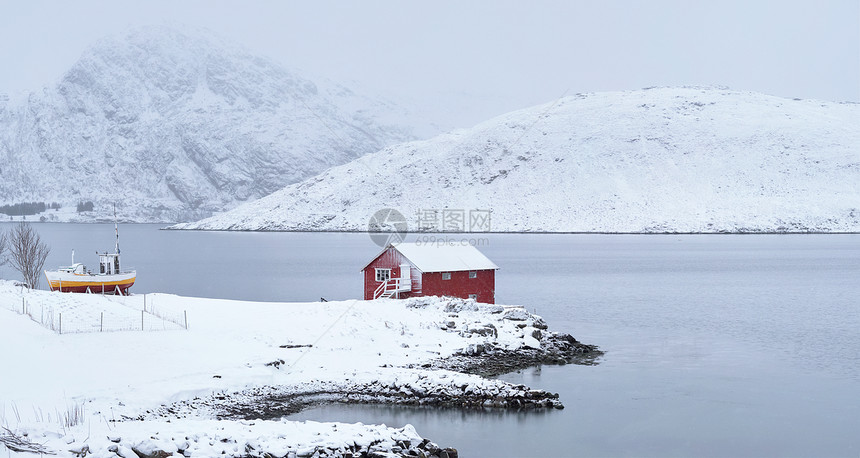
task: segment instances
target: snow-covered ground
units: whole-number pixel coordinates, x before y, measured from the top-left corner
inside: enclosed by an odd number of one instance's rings
[[[365,230],[373,213],[384,208],[398,209],[405,216],[411,230],[426,226],[432,231],[493,231],[606,232],[759,232],[860,231],[860,104],[807,100],[791,100],[752,92],[690,87],[572,95],[547,104],[505,114],[470,128],[383,149],[234,209],[198,222],[174,226],[181,229],[226,230]],[[491,210],[490,224],[471,227],[471,210]]]
[[[109,297],[23,290],[10,282],[0,281],[0,343],[3,374],[0,378],[0,425],[10,429],[0,436],[13,434],[67,455],[85,448],[97,456],[128,456],[131,449],[183,450],[196,456],[261,454],[267,451],[275,456],[318,450],[362,451],[371,446],[390,451],[423,442],[413,428],[283,421],[276,418],[237,417],[219,422],[226,399],[241,399],[270,390],[295,394],[336,392],[335,399],[378,400],[396,393],[401,399],[420,393],[456,396],[482,392],[498,406],[505,399],[522,398],[537,393],[522,386],[452,371],[423,369],[422,365],[487,344],[510,350],[539,347],[544,321],[520,307],[479,304],[469,300],[425,298],[403,301],[390,300],[307,303],[260,303],[186,297],[164,294],[146,294],[147,309],[161,316],[188,316],[188,330],[169,322],[139,330],[100,332],[98,326],[63,335],[37,324],[34,308],[52,307],[54,313],[88,322],[104,313],[140,319],[144,296]],[[559,407],[559,402],[545,399],[543,405]],[[365,393],[348,391],[362,386]],[[157,317],[147,315],[143,318],[157,322]]]

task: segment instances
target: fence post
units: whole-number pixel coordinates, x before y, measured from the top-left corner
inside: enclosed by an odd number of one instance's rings
[[[145,311],[142,310],[141,313],[141,329],[143,332],[144,328],[144,315]]]
[[[185,328],[187,331],[188,327],[187,312],[187,311],[188,310],[184,310],[184,318]]]
[[[22,314],[26,314],[25,309],[25,299],[26,298],[22,297]]]
[[[59,313],[59,334],[62,334],[62,313]]]
[[[101,312],[100,317],[100,332],[103,332],[104,313],[105,312]]]
[[[144,294],[143,297],[143,309],[145,312],[146,308],[146,294]]]

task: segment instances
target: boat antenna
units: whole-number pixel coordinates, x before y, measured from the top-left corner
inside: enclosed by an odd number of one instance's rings
[[[116,254],[120,254],[119,241],[118,230],[118,226],[116,212],[116,206],[114,202],[113,206],[114,211],[115,227],[116,239],[115,250]]]

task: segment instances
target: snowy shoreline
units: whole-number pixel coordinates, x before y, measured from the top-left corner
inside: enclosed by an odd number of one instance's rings
[[[411,232],[419,237],[426,236],[469,236],[473,237],[498,234],[536,234],[559,235],[644,235],[649,236],[672,235],[812,235],[858,235],[860,231],[854,231],[822,229],[809,229],[783,230],[772,228],[743,228],[738,228],[707,231],[674,231],[670,230],[654,231],[578,231],[514,230],[509,231],[499,230],[476,232],[463,231],[425,232],[421,231]],[[259,233],[368,233],[368,229],[359,227],[353,228],[336,229],[316,228],[260,228],[256,229],[240,228],[219,228],[185,227],[195,223],[187,222],[153,221],[137,221],[130,219],[119,219],[120,224],[158,225],[163,226],[158,230],[169,231]],[[113,224],[115,220],[106,218],[90,220],[26,221],[33,225],[43,224]],[[17,219],[0,221],[0,223],[11,223],[22,220]]]
[[[17,376],[0,378],[0,425],[10,428],[5,437],[27,438],[65,456],[85,456],[131,456],[181,452],[188,456],[315,456],[456,456],[455,449],[443,449],[421,437],[412,427],[284,421],[282,416],[322,402],[375,403],[442,408],[539,409],[564,407],[559,395],[484,377],[538,364],[571,363],[593,364],[599,351],[566,335],[549,331],[545,322],[522,307],[480,304],[470,300],[443,298],[315,303],[262,303],[148,294],[148,311],[142,312],[142,296],[108,297],[20,290],[8,282],[0,282],[0,340],[7,348],[38,349],[2,355],[6,366],[27,368]],[[87,317],[109,313],[118,324],[125,312],[139,324],[138,331],[86,332]],[[34,322],[63,312],[65,328],[81,322],[75,334],[58,334]],[[159,318],[187,312],[190,325],[185,330]],[[27,415],[29,411],[53,414]]]
[[[557,234],[580,235],[808,235],[829,235],[860,234],[860,231],[847,231],[820,229],[781,230],[770,228],[737,228],[708,231],[674,231],[668,230],[656,231],[567,231],[525,230],[507,231],[497,230],[481,232],[458,232],[454,231],[436,232],[411,232],[420,237],[424,235],[445,236],[455,236],[459,235],[476,236],[499,234]],[[243,228],[218,228],[190,227],[191,223],[133,223],[137,224],[171,224],[160,229],[167,231],[210,232],[270,233],[368,233],[367,229],[355,228],[333,229],[317,228],[259,228],[255,229]]]

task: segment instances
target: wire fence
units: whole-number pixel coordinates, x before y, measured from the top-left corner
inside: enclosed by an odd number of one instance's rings
[[[120,296],[104,296],[107,300],[135,310],[142,311],[146,315],[150,315],[167,323],[171,323],[188,330],[188,319],[186,310],[179,312],[166,307],[157,306],[156,302],[159,296],[155,295],[142,294],[144,295]]]
[[[59,334],[127,331],[159,331],[188,329],[188,319],[186,311],[177,312],[166,307],[159,309],[154,306],[155,298],[144,295],[122,296],[104,296],[96,294],[65,293],[37,291],[31,292],[23,288],[19,294],[5,294],[0,301],[2,307],[29,317],[33,321]]]

